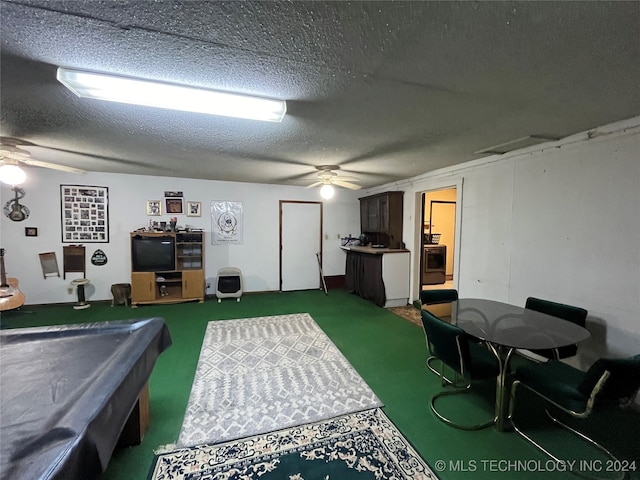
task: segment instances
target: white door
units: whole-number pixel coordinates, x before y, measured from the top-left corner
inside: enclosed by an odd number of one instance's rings
[[[280,264],[280,279],[281,291],[319,289],[321,281],[316,253],[321,252],[322,244],[322,204],[318,202],[308,202],[280,201],[280,221],[281,241]]]

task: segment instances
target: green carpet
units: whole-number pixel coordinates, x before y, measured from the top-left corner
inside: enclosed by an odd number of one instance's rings
[[[240,303],[232,299],[218,303],[214,300],[198,303],[141,307],[134,309],[96,304],[85,310],[73,310],[72,304],[32,308],[34,314],[7,313],[1,318],[5,328],[51,324],[89,322],[157,316],[164,316],[175,344],[159,357],[150,381],[151,425],[141,446],[116,451],[103,480],[145,479],[154,456],[152,452],[163,445],[176,443],[185,411],[207,322],[213,320],[308,312],[327,334],[385,405],[383,410],[442,480],[457,479],[539,479],[547,458],[513,432],[501,433],[491,428],[475,432],[465,432],[450,427],[437,420],[429,409],[429,398],[441,389],[439,381],[424,365],[426,354],[424,335],[420,327],[388,311],[341,290],[330,290],[327,296],[320,291],[254,294],[244,295]],[[628,411],[619,417],[599,419],[600,425],[594,424],[596,433],[612,443],[607,446],[640,468],[640,451],[637,436],[640,415]],[[455,413],[462,422],[467,417],[492,416],[493,388],[485,388],[473,394],[460,396]],[[559,446],[564,449],[583,451],[581,444],[572,437]],[[562,479],[577,478],[570,473],[554,471],[552,475],[545,471],[547,478]],[[548,427],[539,434],[556,439],[557,430]],[[526,467],[516,471],[517,465],[501,463],[505,461],[527,461]],[[639,479],[640,475],[636,470],[630,478]],[[523,403],[523,411],[528,412],[530,407]]]

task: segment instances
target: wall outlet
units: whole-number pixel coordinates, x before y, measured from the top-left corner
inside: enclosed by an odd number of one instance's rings
[[[69,295],[72,295],[73,293],[73,287],[68,287],[67,291]]]

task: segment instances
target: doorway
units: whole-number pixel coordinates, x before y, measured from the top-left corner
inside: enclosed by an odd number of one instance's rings
[[[454,263],[456,246],[455,244],[456,236],[457,187],[424,192],[421,196],[422,204],[422,232],[420,246],[419,274],[420,289],[447,288],[454,288],[454,273],[457,267]]]
[[[281,200],[280,205],[280,291],[308,290],[321,288],[321,279],[317,254],[322,255],[322,202],[288,201]]]

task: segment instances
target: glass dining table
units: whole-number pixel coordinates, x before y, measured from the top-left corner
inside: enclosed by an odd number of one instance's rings
[[[507,419],[509,400],[508,376],[510,359],[515,350],[520,349],[528,350],[553,349],[581,342],[590,336],[590,331],[580,326],[553,316],[505,303],[491,300],[470,298],[462,298],[451,303],[423,306],[441,319],[456,325],[470,335],[483,341],[496,357],[499,364],[499,373],[496,382],[495,419],[495,429],[502,432],[508,428]]]

